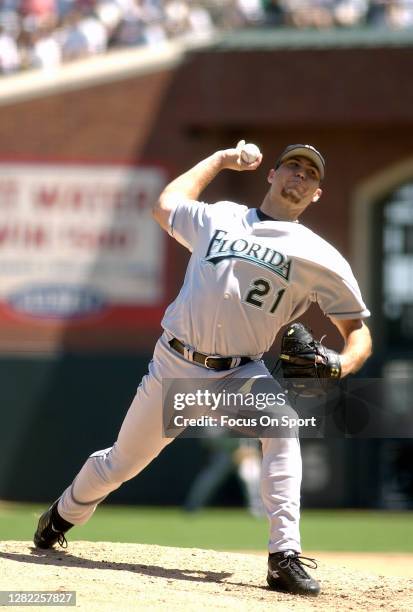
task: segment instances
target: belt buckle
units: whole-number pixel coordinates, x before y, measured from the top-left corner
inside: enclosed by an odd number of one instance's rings
[[[213,370],[216,368],[212,368],[214,367],[208,365],[208,360],[210,359],[214,359],[214,357],[210,356],[206,356],[205,359],[204,366],[208,369]]]

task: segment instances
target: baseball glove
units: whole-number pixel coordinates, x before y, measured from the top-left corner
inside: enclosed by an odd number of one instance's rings
[[[324,346],[321,341],[315,340],[310,331],[301,323],[294,323],[289,325],[282,338],[280,359],[284,379],[287,379],[287,385],[299,394],[308,397],[325,394],[331,389],[336,386],[341,374],[340,356],[337,352]]]

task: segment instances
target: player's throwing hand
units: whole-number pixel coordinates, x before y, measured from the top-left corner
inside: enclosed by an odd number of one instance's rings
[[[262,162],[263,157],[258,147],[252,143],[246,143],[245,140],[240,140],[235,148],[226,149],[221,152],[222,158],[222,168],[240,171],[249,170],[256,170]]]

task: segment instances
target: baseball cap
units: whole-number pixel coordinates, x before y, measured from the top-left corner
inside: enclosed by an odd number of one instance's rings
[[[325,161],[322,155],[316,148],[311,145],[307,144],[293,144],[286,147],[286,148],[280,156],[277,161],[275,167],[278,168],[281,163],[293,157],[300,156],[306,157],[312,161],[319,171],[321,181],[324,177],[325,173]]]

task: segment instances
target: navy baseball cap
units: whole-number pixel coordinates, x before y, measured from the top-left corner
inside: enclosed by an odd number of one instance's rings
[[[285,161],[293,157],[300,156],[308,158],[312,161],[319,171],[320,175],[320,180],[324,179],[325,171],[325,161],[322,155],[316,148],[311,145],[307,144],[293,144],[286,147],[286,148],[280,156],[277,161],[275,167],[277,168]]]

